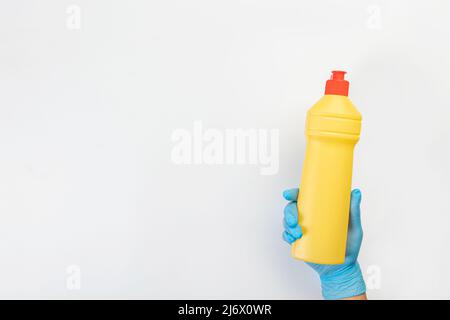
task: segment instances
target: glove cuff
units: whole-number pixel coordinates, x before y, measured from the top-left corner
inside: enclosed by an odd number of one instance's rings
[[[366,287],[359,264],[356,261],[356,263],[346,267],[334,273],[330,274],[326,274],[320,277],[321,281],[322,289],[322,293],[323,297],[327,300],[331,300],[347,298],[364,294],[366,291]]]

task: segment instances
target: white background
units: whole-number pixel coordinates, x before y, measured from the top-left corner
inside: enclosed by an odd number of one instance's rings
[[[288,245],[281,241],[283,207],[282,190],[299,183],[305,144],[303,129],[306,110],[322,96],[325,82],[333,68],[349,71],[350,97],[363,115],[362,137],[356,148],[353,185],[363,191],[362,211],[365,236],[359,260],[366,275],[370,266],[380,271],[379,286],[368,291],[369,298],[450,298],[450,231],[450,128],[448,124],[450,113],[450,3],[446,1],[360,1],[229,1],[124,1],[98,0],[0,1],[0,298],[285,298],[306,299],[321,298],[319,282],[314,272],[301,262],[291,259]],[[228,166],[176,165],[171,161],[172,133],[181,127],[191,131],[195,119],[212,129],[255,128],[280,130],[279,172],[265,177],[255,165]],[[67,268],[74,264],[81,272],[81,289],[69,290]],[[77,5],[81,10],[81,29],[70,28],[68,6]]]

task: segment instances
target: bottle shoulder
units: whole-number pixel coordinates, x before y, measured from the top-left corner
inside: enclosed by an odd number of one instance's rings
[[[325,95],[318,101],[309,109],[308,114],[318,116],[322,115],[325,116],[330,116],[334,117],[358,120],[362,120],[362,115],[357,109],[348,97],[344,96],[336,95]]]

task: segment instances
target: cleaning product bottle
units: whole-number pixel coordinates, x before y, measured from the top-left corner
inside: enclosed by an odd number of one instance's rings
[[[343,264],[345,257],[351,188],[353,157],[353,151],[356,144],[359,139],[361,123],[361,115],[349,99],[348,94],[349,82],[344,79],[345,71],[332,71],[332,76],[326,83],[325,94],[307,113],[305,132],[307,140],[305,157],[303,167],[298,201],[299,223],[303,231],[303,236],[292,245],[292,257],[308,262],[323,264]]]

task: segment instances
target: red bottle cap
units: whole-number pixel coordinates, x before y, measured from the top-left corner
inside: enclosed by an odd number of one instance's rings
[[[346,72],[344,71],[332,71],[332,74],[330,80],[327,80],[326,85],[325,91],[325,95],[337,95],[348,96],[349,86],[349,82],[344,79]]]

